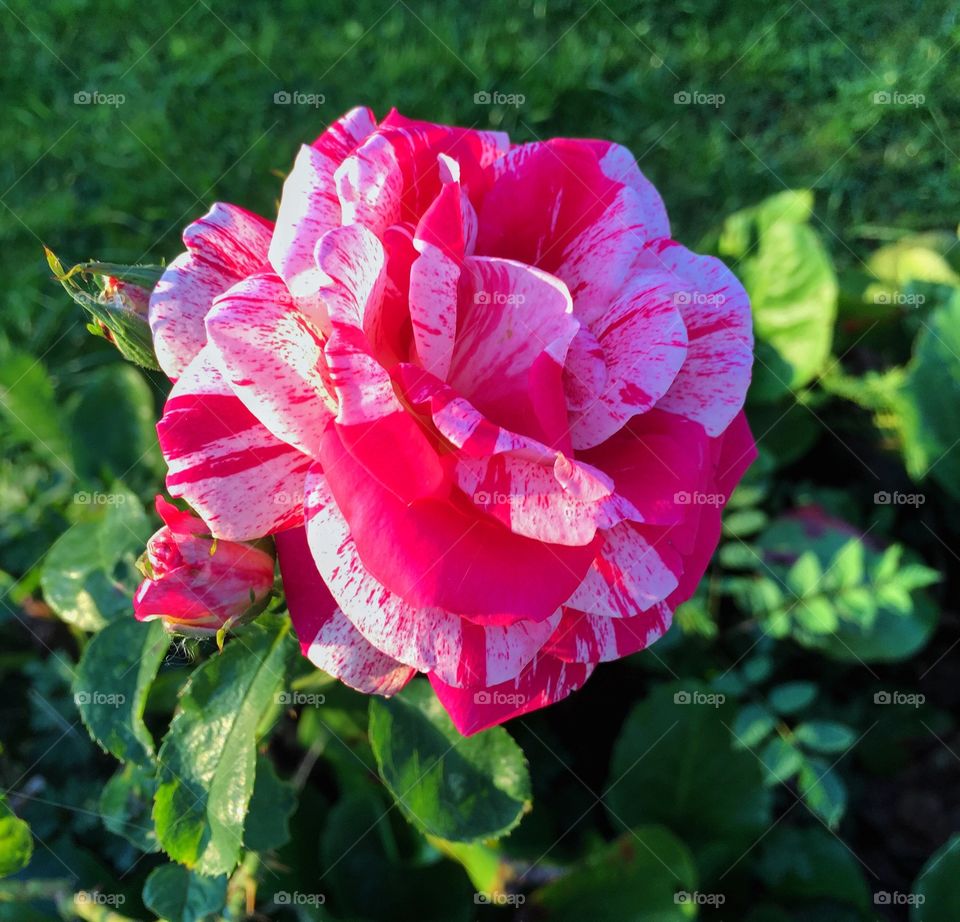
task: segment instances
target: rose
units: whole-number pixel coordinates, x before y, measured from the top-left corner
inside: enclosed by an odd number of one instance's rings
[[[201,520],[157,497],[156,508],[165,525],[150,538],[139,565],[146,576],[134,596],[134,614],[142,622],[160,618],[169,630],[187,634],[212,634],[225,627],[242,623],[260,612],[268,600],[274,581],[274,557],[267,541],[260,544],[214,540]]]
[[[176,382],[158,428],[172,494],[188,499],[216,536],[234,541],[275,534],[288,607],[306,653],[314,663],[362,691],[392,694],[417,672],[425,672],[458,728],[467,734],[560,699],[583,684],[597,663],[639,651],[668,629],[674,608],[693,593],[719,540],[721,507],[756,453],[742,410],[753,358],[747,294],[724,264],[672,242],[662,201],[626,149],[608,142],[559,139],[511,147],[506,135],[412,121],[392,111],[378,127],[367,109],[354,109],[301,151],[285,184],[275,226],[235,206],[217,205],[183,234],[188,250],[172,262],[151,297],[150,317],[159,361]],[[675,503],[678,495],[717,495],[716,504]]]

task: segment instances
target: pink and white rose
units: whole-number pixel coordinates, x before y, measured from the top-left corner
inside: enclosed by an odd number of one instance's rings
[[[225,541],[247,541],[274,534],[288,606],[304,652],[314,663],[359,690],[391,695],[417,673],[425,673],[460,731],[468,734],[559,700],[583,685],[597,664],[641,650],[668,630],[674,608],[693,593],[719,540],[721,507],[756,454],[742,408],[750,377],[753,345],[748,298],[721,261],[692,253],[671,238],[664,204],[627,149],[607,141],[560,139],[513,146],[505,134],[414,121],[392,112],[378,125],[369,109],[357,107],[301,149],[287,178],[275,224],[235,206],[218,204],[183,233],[187,251],[172,262],[151,296],[150,321],[159,362],[175,383],[157,431],[169,467],[168,490],[192,504],[212,534]]]

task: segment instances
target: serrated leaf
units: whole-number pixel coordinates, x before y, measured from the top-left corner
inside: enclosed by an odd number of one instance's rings
[[[837,753],[845,750],[857,740],[857,732],[845,725],[834,721],[816,720],[802,723],[795,727],[793,732],[797,741],[808,748],[823,753]]]
[[[292,785],[280,779],[270,759],[261,755],[257,760],[254,788],[244,826],[244,847],[250,850],[262,852],[280,848],[288,842],[290,837],[289,820],[297,805],[296,792]]]
[[[170,857],[210,877],[231,872],[237,862],[242,844],[244,818],[254,789],[257,731],[265,715],[273,708],[297,648],[290,635],[289,621],[270,618],[254,624],[236,635],[223,651],[203,664],[191,677],[159,753],[160,775],[154,811],[158,839]]]
[[[155,754],[153,740],[142,719],[149,688],[169,647],[169,637],[160,622],[140,623],[131,616],[108,625],[89,641],[77,667],[73,688],[74,698],[84,724],[92,737],[102,748],[122,761],[150,762]]]
[[[0,877],[5,877],[21,870],[29,864],[33,851],[33,838],[28,824],[14,814],[7,804],[4,796],[0,795]]]
[[[472,842],[502,836],[514,828],[530,805],[532,791],[524,753],[503,728],[495,727],[468,738],[461,737],[427,683],[416,681],[391,699],[370,698],[369,738],[381,777],[409,821],[426,833],[455,842]]]
[[[154,869],[147,878],[143,892],[143,903],[166,922],[200,922],[221,909],[225,904],[227,892],[227,876],[205,877],[177,864],[167,864]]]

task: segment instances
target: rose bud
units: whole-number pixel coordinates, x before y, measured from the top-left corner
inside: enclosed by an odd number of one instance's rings
[[[158,496],[156,500],[157,511],[165,525],[150,538],[139,565],[146,578],[137,589],[133,600],[136,619],[145,621],[161,618],[168,630],[188,634],[212,634],[252,619],[264,608],[270,596],[274,580],[274,558],[271,542],[239,542],[218,540],[211,537],[205,524],[197,517],[174,506]]]

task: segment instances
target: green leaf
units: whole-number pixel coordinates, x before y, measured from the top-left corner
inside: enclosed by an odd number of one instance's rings
[[[911,922],[953,922],[960,917],[960,887],[957,882],[960,878],[960,835],[955,835],[928,859],[913,885],[912,891],[915,896],[922,897],[922,902],[917,899],[911,907],[910,916]]]
[[[901,445],[908,470],[915,479],[921,479],[929,473],[955,498],[960,498],[960,456],[952,450],[960,436],[960,415],[956,411],[960,398],[960,289],[948,302],[938,307],[924,323],[915,341],[913,354],[895,408],[899,412],[896,424],[901,436]]]
[[[894,661],[910,657],[926,643],[936,624],[937,610],[920,584],[927,585],[935,572],[917,562],[914,555],[890,548],[880,551],[858,538],[854,527],[826,514],[814,505],[779,518],[761,535],[757,543],[767,566],[785,579],[789,561],[795,559],[799,548],[807,548],[803,555],[814,554],[827,577],[815,593],[767,607],[765,612],[751,609],[755,616],[765,621],[769,632],[774,634],[774,621],[786,619],[786,628],[795,641],[808,648],[820,650],[835,659],[847,662]],[[862,581],[852,586],[849,581],[861,568],[862,554]],[[852,538],[861,546],[857,552],[852,551]]]
[[[93,739],[105,750],[120,760],[151,761],[155,752],[153,740],[142,719],[148,690],[169,647],[169,637],[160,622],[142,623],[130,617],[108,625],[89,641],[77,667],[73,688],[75,701],[83,721]]]
[[[733,725],[733,731],[737,745],[748,749],[757,746],[773,729],[777,720],[762,706],[755,704],[748,704],[741,709]]]
[[[288,620],[270,618],[257,622],[235,636],[222,653],[208,660],[191,676],[159,753],[160,772],[154,815],[159,842],[171,858],[212,877],[232,870],[237,863],[242,843],[244,817],[254,789],[257,730],[265,716],[274,708],[296,650]]]
[[[474,901],[466,875],[453,862],[437,861],[428,864],[411,858],[411,843],[402,840],[403,834],[416,835],[408,824],[392,825],[390,819],[395,815],[378,793],[368,788],[364,793],[352,793],[340,799],[331,810],[321,835],[320,866],[322,873],[309,877],[300,895],[330,909],[330,915],[338,919],[364,920],[387,919],[391,922],[468,922],[476,918]],[[282,892],[274,895],[274,903],[289,902],[290,894]]]
[[[684,844],[663,826],[643,826],[625,833],[616,840],[579,863],[563,876],[536,891],[532,898],[532,904],[553,922],[621,922],[628,919],[632,922],[683,922],[689,918],[690,896],[697,886],[697,876],[693,859]]]
[[[408,819],[423,832],[456,842],[471,842],[502,836],[514,828],[531,805],[530,778],[522,751],[505,730],[498,726],[468,738],[461,736],[426,682],[413,681],[401,694],[389,699],[371,697],[369,733],[380,776]]]
[[[855,730],[843,724],[837,722],[821,720],[800,723],[793,731],[797,741],[808,748],[823,753],[836,753],[843,752],[856,741],[858,735]]]
[[[296,792],[292,785],[279,778],[270,759],[260,755],[257,760],[254,788],[244,826],[244,847],[250,850],[262,852],[280,848],[288,842],[290,837],[289,820],[297,805]]]
[[[121,836],[142,851],[150,853],[159,850],[151,812],[157,785],[155,766],[128,762],[105,785],[100,798],[99,809],[106,828],[115,834]]]
[[[154,476],[163,469],[155,427],[156,417],[152,390],[141,372],[127,364],[115,362],[85,375],[78,399],[72,407],[69,418],[73,450],[77,471],[83,476],[94,479],[107,473],[113,477],[131,478],[133,470],[141,470],[145,477]]]
[[[803,756],[792,744],[778,735],[771,738],[761,750],[760,755],[766,774],[765,783],[772,785],[784,783],[794,776],[804,764]]]
[[[812,757],[801,767],[798,777],[798,786],[804,801],[811,810],[818,815],[832,828],[837,827],[846,809],[847,797],[846,789],[840,777],[825,761]]]
[[[733,859],[756,838],[770,820],[770,792],[764,788],[760,765],[755,755],[737,747],[730,731],[734,719],[733,706],[718,699],[710,687],[693,683],[659,685],[630,712],[621,730],[611,758],[610,779],[604,798],[616,828],[635,827],[651,823],[663,824],[691,846],[706,877],[710,863]]]
[[[809,706],[817,696],[817,688],[814,683],[805,681],[793,681],[775,687],[769,691],[769,703],[774,710],[781,714],[793,714]]]
[[[71,526],[54,544],[44,561],[41,582],[45,600],[61,619],[83,630],[97,631],[111,621],[132,616],[131,598],[139,579],[135,564],[152,530],[139,499],[119,487],[108,493],[78,492],[76,502],[91,509],[90,517]]]
[[[167,864],[154,869],[147,878],[143,892],[143,903],[166,922],[200,922],[221,909],[225,905],[227,890],[227,876],[208,877],[202,876],[176,864]]]
[[[27,445],[53,463],[69,477],[73,477],[73,461],[64,432],[60,407],[55,394],[53,384],[43,364],[31,354],[10,347],[4,339],[0,339],[0,413],[6,424],[7,430],[17,442]]]
[[[827,899],[850,904],[867,913],[871,905],[870,892],[862,873],[859,861],[842,842],[819,825],[803,828],[797,828],[784,824],[774,828],[763,843],[757,866],[758,871],[772,893],[786,900],[803,902]]]
[[[33,838],[28,824],[16,816],[6,803],[6,798],[0,795],[0,878],[13,874],[27,866],[31,859],[33,851]]]
[[[812,213],[812,194],[806,190],[784,192],[758,205],[732,215],[725,224],[720,239],[720,254],[736,261],[738,274],[751,298],[757,344],[757,359],[750,397],[756,401],[776,400],[806,385],[823,370],[831,349],[837,306],[838,283],[828,254],[816,232],[807,223]]]

